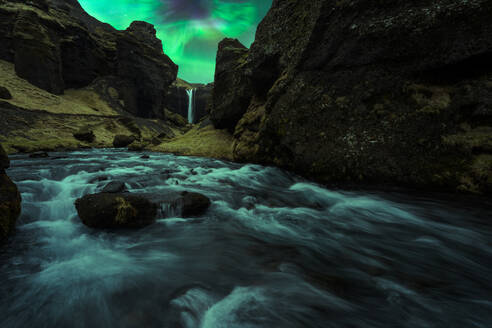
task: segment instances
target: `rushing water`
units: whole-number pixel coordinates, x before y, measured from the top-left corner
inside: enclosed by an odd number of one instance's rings
[[[179,157],[163,154],[149,154],[151,159],[140,159],[141,153],[112,150],[90,151],[52,154],[60,158],[29,159],[24,156],[14,156],[9,174],[17,182],[23,196],[23,212],[18,224],[16,235],[0,251],[0,327],[183,327],[231,328],[336,327],[370,328],[375,327],[431,327],[492,328],[492,237],[491,204],[484,201],[461,202],[395,193],[352,192],[332,191],[275,168],[236,164],[209,159]],[[194,218],[162,217],[155,224],[136,231],[101,231],[88,228],[79,222],[73,203],[81,195],[98,191],[107,182],[96,182],[102,176],[126,182],[131,192],[163,193],[184,190],[205,193],[213,202],[205,216]]]

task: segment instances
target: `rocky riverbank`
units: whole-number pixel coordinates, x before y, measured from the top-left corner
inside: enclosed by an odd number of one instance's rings
[[[10,162],[2,146],[0,144],[0,243],[3,242],[6,237],[13,232],[17,218],[19,217],[21,210],[21,196],[16,186],[7,175],[5,171],[10,167]]]

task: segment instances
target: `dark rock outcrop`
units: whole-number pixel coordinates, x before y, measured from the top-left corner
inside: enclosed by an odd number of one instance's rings
[[[104,193],[120,193],[126,191],[126,185],[124,182],[118,181],[111,181],[103,188],[101,192]]]
[[[164,97],[170,84],[177,79],[177,66],[163,53],[161,41],[157,39],[154,27],[146,22],[133,22],[126,31],[117,31],[107,24],[102,23],[87,15],[75,0],[64,1],[56,0],[47,2],[34,1],[24,2],[12,0],[0,1],[0,58],[14,63],[16,74],[43,89],[56,94],[61,94],[66,88],[78,88],[87,86],[99,78],[111,82],[111,86],[119,96],[118,102],[122,104],[125,111],[141,117],[150,118],[164,118]]]
[[[195,102],[194,113],[195,123],[197,123],[203,118],[207,115],[212,103],[213,82],[205,85],[201,84],[202,85],[196,85],[195,96]]]
[[[122,148],[126,147],[134,142],[137,139],[133,136],[121,135],[116,135],[114,138],[113,142],[113,146],[116,148]]]
[[[134,95],[127,92],[123,92],[125,104],[136,102],[130,112],[137,116],[151,118],[155,117],[164,118],[164,100],[165,92],[169,85],[176,79],[177,73],[177,67],[162,51],[162,42],[155,37],[156,32],[153,26],[144,22],[133,22],[126,32],[120,35],[116,42],[117,58],[117,76],[123,78],[127,83],[125,89],[129,91],[133,91]]]
[[[32,153],[28,156],[31,158],[48,158],[49,156],[49,154],[47,152],[43,151],[39,151],[37,152]]]
[[[7,175],[5,171],[10,165],[9,158],[0,144],[0,242],[2,241],[14,230],[16,221],[20,214],[21,208],[21,196],[16,186]]]
[[[146,198],[125,193],[124,194],[112,193],[101,193],[88,195],[76,200],[75,205],[79,216],[82,222],[86,225],[93,228],[107,229],[128,228],[140,228],[151,224],[155,221],[157,213],[157,207]]]
[[[166,102],[165,106],[167,110],[171,112],[179,115],[187,120],[188,112],[188,101],[189,103],[188,97],[187,90],[192,86],[184,81],[178,79],[168,88],[166,96]]]
[[[245,73],[245,66],[248,55],[248,49],[236,39],[225,39],[219,43],[217,55],[216,66],[212,96],[212,106],[210,112],[210,117],[216,127],[221,129],[226,128],[233,132],[237,123],[245,113],[251,100],[253,94],[249,77]]]
[[[95,135],[93,131],[90,127],[87,126],[82,128],[73,134],[74,138],[80,141],[91,143],[95,140]]]
[[[0,99],[8,99],[6,100],[12,99],[12,96],[8,89],[2,86],[0,86]]]
[[[185,191],[181,193],[180,197],[175,200],[171,205],[173,207],[177,209],[181,212],[181,216],[187,218],[185,217],[197,216],[202,214],[210,207],[211,203],[209,198],[199,193]]]
[[[410,2],[401,0],[383,1],[287,1],[274,0],[271,9],[258,28],[255,41],[248,52],[227,39],[219,45],[213,106],[211,118],[217,128],[225,127],[235,131],[234,155],[236,160],[275,164],[325,183],[361,184],[365,185],[384,184],[436,189],[490,192],[492,184],[492,156],[490,152],[492,131],[492,22],[490,18],[492,2],[485,0],[469,1],[447,0]]]

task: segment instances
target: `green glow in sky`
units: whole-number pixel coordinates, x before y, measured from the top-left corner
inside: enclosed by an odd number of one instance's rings
[[[215,59],[218,42],[226,37],[237,38],[248,47],[254,40],[254,35],[258,24],[263,18],[271,5],[271,0],[110,0],[78,0],[87,12],[99,20],[110,24],[118,29],[126,29],[133,20],[143,20],[155,25],[158,37],[162,40],[164,51],[179,67],[179,77],[189,82],[198,83],[207,83],[213,81],[215,66]]]

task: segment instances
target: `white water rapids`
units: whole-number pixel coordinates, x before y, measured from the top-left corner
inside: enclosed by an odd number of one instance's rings
[[[217,160],[149,153],[150,159],[140,159],[142,154],[118,150],[93,150],[51,154],[59,158],[30,159],[23,155],[13,156],[9,174],[19,186],[23,199],[23,207],[16,234],[0,250],[0,327],[93,327],[268,328],[311,327],[328,328],[425,327],[488,328],[492,327],[492,235],[490,201],[443,199],[436,196],[412,195],[401,193],[332,191],[276,168],[229,163]],[[155,224],[136,231],[101,231],[85,227],[77,216],[73,201],[85,194],[98,191],[110,180],[125,181],[131,192],[162,193],[185,190],[203,193],[212,200],[211,208],[201,217],[186,219],[167,214],[159,218]]]

